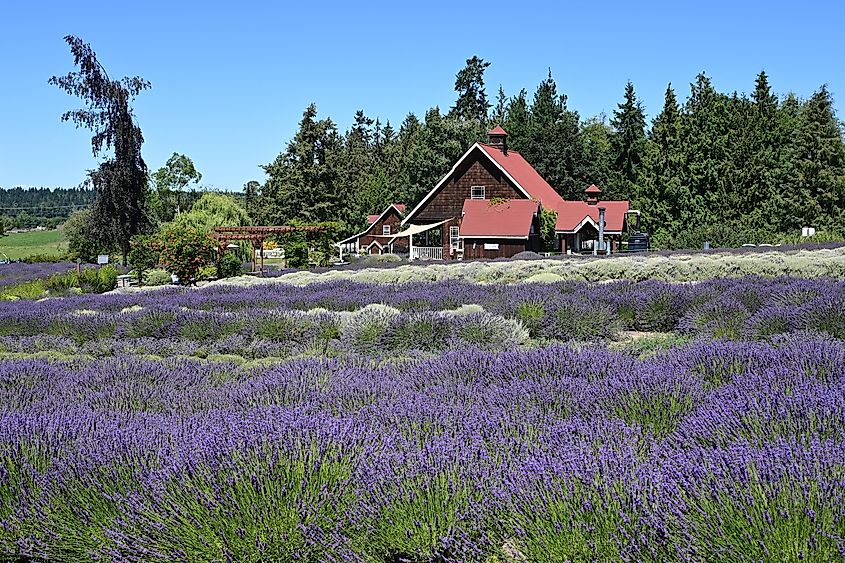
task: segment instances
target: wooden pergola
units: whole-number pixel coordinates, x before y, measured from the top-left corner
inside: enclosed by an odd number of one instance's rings
[[[233,241],[250,241],[252,245],[252,273],[264,273],[264,242],[267,237],[282,234],[299,231],[304,232],[321,232],[328,229],[323,226],[285,226],[246,226],[224,227],[214,227],[213,237],[218,240],[218,253],[222,254],[228,244]],[[259,250],[260,260],[260,269],[257,269],[255,254]]]

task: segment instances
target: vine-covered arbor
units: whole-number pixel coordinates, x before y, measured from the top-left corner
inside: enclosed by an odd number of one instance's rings
[[[250,241],[252,245],[252,273],[264,273],[264,241],[269,237],[299,231],[308,233],[321,232],[328,230],[327,226],[315,225],[292,226],[284,225],[282,226],[249,226],[215,227],[213,235],[218,240],[218,253],[222,254],[230,242],[237,241]],[[255,258],[256,251],[260,251],[260,268],[257,267],[257,262]]]

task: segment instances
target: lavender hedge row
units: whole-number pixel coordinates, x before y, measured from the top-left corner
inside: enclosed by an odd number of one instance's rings
[[[715,280],[693,284],[672,284],[661,282],[615,282],[600,285],[574,282],[491,286],[454,282],[389,286],[338,282],[301,287],[269,285],[237,290],[219,287],[196,290],[169,289],[130,295],[87,295],[29,303],[0,303],[0,350],[24,352],[26,347],[14,344],[21,337],[55,336],[73,339],[72,347],[94,355],[120,353],[121,347],[134,346],[146,354],[205,353],[290,356],[305,353],[328,355],[352,352],[372,354],[421,350],[433,353],[457,345],[471,344],[491,350],[511,349],[525,343],[527,336],[540,341],[585,341],[614,338],[620,330],[675,331],[706,338],[764,339],[783,334],[811,331],[845,339],[845,282],[838,279],[750,278]]]
[[[18,263],[0,264],[0,287],[4,287],[17,284],[46,278],[54,274],[59,274],[66,273],[76,265],[65,261],[65,263]]]
[[[377,365],[361,359],[300,360],[258,369],[220,362],[146,361],[128,355],[94,362],[59,362],[35,359],[0,362],[0,559],[75,561],[661,561],[839,561],[845,553],[845,347],[839,340],[790,336],[768,343],[699,342],[644,360],[602,349],[553,348],[501,353],[464,350],[429,359]]]

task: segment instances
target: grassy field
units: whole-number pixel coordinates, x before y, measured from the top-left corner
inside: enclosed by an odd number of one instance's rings
[[[4,254],[11,260],[21,259],[36,254],[59,255],[67,250],[67,242],[64,237],[63,231],[55,230],[35,231],[20,233],[15,233],[0,237],[0,253]]]

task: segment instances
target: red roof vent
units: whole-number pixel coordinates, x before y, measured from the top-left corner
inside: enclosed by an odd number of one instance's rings
[[[489,145],[493,146],[501,150],[505,154],[507,154],[507,132],[502,127],[498,125],[488,132],[488,139]]]
[[[598,204],[599,196],[602,192],[600,188],[594,184],[592,184],[584,191],[587,195],[587,203],[591,205]]]

